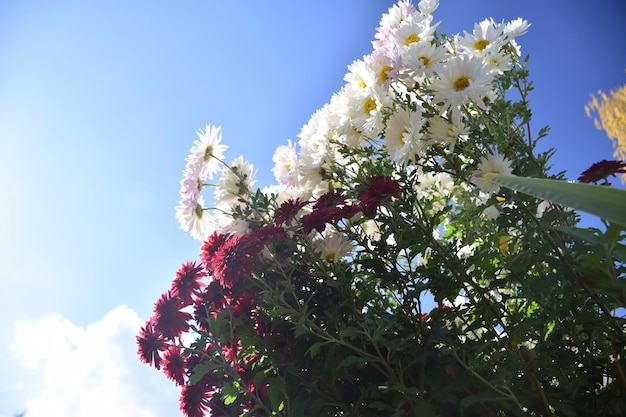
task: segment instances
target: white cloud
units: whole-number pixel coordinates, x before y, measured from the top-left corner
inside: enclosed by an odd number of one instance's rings
[[[84,328],[77,326],[58,315],[46,317],[36,321],[17,321],[16,326],[15,356],[25,368],[32,369],[37,377],[36,389],[29,389],[26,401],[26,417],[106,417],[169,417],[182,415],[178,409],[179,388],[158,371],[139,361],[135,337],[144,321],[132,310],[125,306],[119,306],[105,315],[103,319]]]

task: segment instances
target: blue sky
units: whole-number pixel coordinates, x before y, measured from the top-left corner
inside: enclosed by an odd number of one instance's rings
[[[223,125],[228,160],[243,154],[258,170],[259,186],[273,183],[271,158],[275,148],[295,138],[303,124],[341,87],[347,64],[369,52],[377,22],[393,1],[244,2],[191,1],[29,1],[5,0],[0,3],[0,289],[3,296],[0,313],[0,417],[28,410],[27,416],[176,415],[177,389],[135,358],[134,332],[150,316],[154,302],[168,286],[180,264],[197,256],[198,243],[180,230],[174,216],[180,176],[196,131],[207,123]],[[626,6],[618,0],[599,0],[593,3],[570,1],[442,0],[434,17],[448,34],[472,29],[474,23],[490,16],[499,21],[523,17],[532,24],[529,33],[518,39],[524,53],[530,54],[530,71],[536,89],[531,96],[535,130],[547,124],[553,128],[542,146],[558,149],[553,168],[574,179],[593,162],[613,157],[609,139],[585,116],[584,107],[592,93],[626,84],[626,48],[622,40]],[[118,404],[116,409],[88,408],[95,391]],[[68,375],[67,369],[83,367],[85,373]]]

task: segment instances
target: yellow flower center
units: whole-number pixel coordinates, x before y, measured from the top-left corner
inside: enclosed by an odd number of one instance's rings
[[[386,65],[379,70],[379,80],[382,82],[384,82],[388,80],[388,76],[387,72],[393,69],[393,67]]]
[[[283,165],[286,171],[289,172],[291,171],[291,165],[289,160],[285,160]]]
[[[404,146],[406,143],[406,141],[404,139],[405,134],[409,134],[409,131],[407,129],[403,129],[403,130],[400,134],[399,139],[400,143]]]
[[[413,33],[406,38],[404,43],[406,47],[412,43],[418,42],[420,39],[418,34]]]
[[[361,79],[361,80],[358,81],[357,85],[361,88],[366,88],[367,85],[366,85],[365,81]]]
[[[370,114],[372,111],[376,109],[376,102],[373,98],[369,98],[365,101],[364,105],[364,109],[366,114]]]
[[[323,256],[324,260],[331,262],[329,261],[334,261],[336,257],[336,253],[333,251],[329,251]]]
[[[484,39],[480,40],[479,40],[474,43],[474,48],[477,50],[482,52],[489,44],[490,43],[488,40]]]
[[[203,154],[203,159],[205,162],[209,160],[211,157],[213,153],[213,149],[214,150],[212,145],[208,145],[205,149],[204,156]]]
[[[427,56],[418,56],[418,59],[422,61],[422,62],[425,67],[429,67],[431,63],[431,59]]]
[[[200,219],[202,218],[203,214],[204,211],[202,206],[199,204],[197,204],[194,210],[194,212],[197,218]]]
[[[461,91],[466,89],[470,84],[470,80],[468,76],[463,75],[456,79],[453,84],[453,87],[455,91]]]

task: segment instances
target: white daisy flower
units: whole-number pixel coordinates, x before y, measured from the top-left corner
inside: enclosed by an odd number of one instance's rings
[[[281,186],[288,187],[297,187],[299,183],[299,178],[300,172],[299,165],[299,161],[295,145],[289,140],[287,145],[282,145],[277,148],[273,156],[273,161],[275,165],[272,171],[274,174],[275,178]]]
[[[234,160],[226,167],[222,170],[222,174],[215,188],[214,195],[217,207],[229,208],[233,205],[238,205],[242,203],[238,200],[242,198],[246,199],[250,197],[252,193],[252,187],[255,182],[254,180],[253,165],[248,162],[244,162],[243,157],[241,156]]]
[[[392,29],[396,28],[405,20],[410,16],[416,12],[416,8],[411,2],[410,0],[401,0],[396,4],[389,8],[388,12],[382,15],[379,25],[380,28],[385,29]]]
[[[449,61],[444,67],[439,79],[435,80],[430,86],[435,92],[433,99],[434,103],[444,102],[444,108],[452,107],[450,108],[455,109],[471,101],[484,108],[483,98],[489,94],[492,90],[492,83],[494,76],[481,57],[470,55],[462,55]]]
[[[506,42],[503,31],[503,26],[497,24],[491,19],[485,19],[485,20],[474,25],[474,29],[472,34],[465,31],[464,36],[459,39],[459,44],[471,54],[482,55],[488,53],[497,53]]]
[[[506,23],[503,30],[504,34],[506,35],[508,39],[513,39],[519,36],[526,34],[531,24],[527,21],[521,18],[516,19]]]
[[[180,183],[180,191],[179,191],[181,198],[190,199],[196,199],[204,186],[204,182],[205,178],[203,176],[202,171],[204,164],[200,161],[194,159],[188,162],[183,173],[183,177]]]
[[[420,112],[413,112],[400,107],[389,119],[384,135],[386,147],[392,161],[398,164],[405,165],[415,160],[429,145],[423,136],[421,131],[425,121]]]
[[[473,175],[473,181],[475,182],[479,189],[487,193],[494,193],[499,191],[500,186],[484,177],[484,174],[489,173],[508,175],[512,175],[511,161],[496,153],[497,154],[490,154],[479,162],[476,170]]]
[[[189,232],[192,237],[199,240],[203,240],[213,231],[215,226],[208,211],[204,206],[205,202],[202,196],[199,196],[195,199],[181,199],[178,206],[176,208],[176,218],[180,224],[180,228],[186,232]]]
[[[437,72],[448,55],[443,47],[429,43],[412,43],[402,52],[402,60],[405,70],[418,81],[424,77],[431,77]]]
[[[462,119],[462,113],[458,111],[451,111],[447,120],[439,116],[435,116],[429,119],[430,124],[428,129],[431,139],[437,142],[448,146],[451,153],[454,152],[454,147],[457,139],[466,140],[470,131],[468,126],[466,126]]]
[[[391,105],[391,100],[387,88],[377,86],[369,90],[368,95],[361,92],[347,89],[345,99],[347,100],[351,123],[354,128],[371,138],[378,136],[382,130],[383,126],[383,116],[382,109]]]
[[[493,53],[489,53],[484,56],[484,60],[486,64],[490,67],[491,71],[497,74],[501,74],[506,70],[510,69],[512,63],[511,58],[508,54],[499,53],[498,51]]]
[[[418,8],[420,13],[425,16],[430,15],[437,9],[439,5],[439,1],[437,0],[421,0],[418,4],[417,8]]]
[[[401,50],[414,43],[429,42],[433,39],[433,35],[436,29],[437,25],[431,25],[431,19],[419,14],[415,13],[407,17],[392,34],[391,39],[394,45]]]
[[[322,239],[316,241],[315,243],[318,250],[321,254],[323,259],[329,262],[336,262],[342,258],[351,254],[354,247],[354,243],[341,234],[333,231],[331,232],[325,232]]]
[[[197,133],[199,140],[194,141],[194,144],[190,150],[190,154],[186,160],[190,163],[202,163],[202,177],[212,179],[214,174],[220,171],[220,164],[224,157],[224,153],[228,146],[221,144],[222,136],[222,128],[207,124],[205,131],[199,130]]]
[[[372,70],[371,66],[366,61],[367,55],[362,59],[353,61],[348,67],[349,72],[345,74],[344,79],[352,88],[360,89],[358,88],[366,89],[376,85],[376,74]]]
[[[390,46],[391,47],[379,48],[365,58],[368,66],[373,74],[375,74],[375,82],[379,85],[388,87],[392,80],[396,80],[401,77],[400,71],[402,68],[402,59],[397,48]]]

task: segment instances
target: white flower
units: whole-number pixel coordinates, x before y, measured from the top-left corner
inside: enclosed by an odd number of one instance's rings
[[[244,162],[243,157],[241,156],[234,160],[226,167],[222,170],[222,174],[215,189],[214,196],[217,206],[227,209],[232,205],[241,205],[240,199],[246,199],[250,197],[252,193],[252,187],[254,183],[253,175],[253,165],[248,162]]]
[[[379,23],[379,27],[383,29],[393,29],[398,27],[403,21],[416,12],[415,6],[408,0],[401,0],[390,8],[387,13],[383,14]]]
[[[315,164],[332,163],[337,159],[338,153],[336,146],[331,140],[336,139],[336,129],[333,122],[339,119],[336,117],[332,119],[331,105],[326,104],[312,115],[307,124],[302,127],[301,131],[298,135],[299,139],[301,167],[305,156],[307,156],[309,164]],[[346,123],[349,124],[348,111],[346,107]]]
[[[444,102],[444,108],[451,107],[455,109],[471,101],[476,102],[479,106],[484,107],[483,98],[489,94],[492,90],[491,84],[494,76],[486,65],[481,57],[470,55],[463,55],[449,61],[444,67],[439,79],[434,81],[430,86],[435,92],[433,100],[434,103]]]
[[[194,144],[190,150],[190,154],[187,159],[190,164],[202,163],[202,170],[201,174],[203,178],[213,178],[213,174],[219,172],[220,168],[220,164],[224,157],[224,153],[228,146],[221,144],[222,136],[221,132],[222,128],[207,124],[205,131],[199,130],[197,133],[199,140],[194,141]]]
[[[298,155],[294,144],[289,140],[287,145],[278,146],[273,156],[273,161],[275,165],[272,171],[274,174],[275,178],[281,186],[288,187],[297,187],[299,183],[299,178],[300,172]]]
[[[415,13],[407,17],[392,34],[391,38],[394,45],[401,51],[405,48],[414,43],[429,43],[433,38],[434,31],[436,30],[437,25],[431,26],[431,19],[423,15]]]
[[[521,18],[516,19],[511,21],[505,24],[503,32],[507,38],[512,39],[519,36],[526,34],[531,24],[527,21]]]
[[[437,0],[422,0],[418,3],[418,7],[419,11],[422,15],[432,15],[433,12],[437,9],[439,5],[439,1]]]
[[[371,138],[378,136],[382,130],[383,126],[383,116],[382,109],[391,105],[391,99],[388,93],[388,89],[380,86],[376,86],[364,92],[347,89],[345,99],[347,100],[350,119],[353,127],[364,134]]]
[[[214,225],[210,215],[204,205],[204,200],[202,196],[198,196],[197,199],[181,199],[178,206],[176,208],[176,218],[180,224],[180,228],[186,232],[189,232],[193,238],[200,240],[204,239],[213,231]]]
[[[358,88],[364,89],[372,87],[376,84],[376,75],[366,61],[365,62],[366,56],[362,59],[353,61],[348,67],[349,72],[344,77],[344,81],[346,81],[351,88],[360,89]]]
[[[491,220],[495,220],[500,214],[500,212],[494,205],[486,207],[481,214],[481,215],[487,219]]]
[[[484,56],[484,60],[486,64],[490,67],[491,71],[497,74],[501,74],[507,70],[511,67],[511,59],[509,55],[497,52],[489,53]]]
[[[538,218],[542,218],[545,212],[552,207],[552,203],[548,200],[544,200],[537,206],[536,217]]]
[[[459,44],[463,47],[467,49],[468,53],[472,54],[481,55],[489,53],[497,53],[506,42],[503,31],[503,27],[497,24],[491,19],[487,19],[483,21],[475,24],[473,34],[471,34],[465,31],[465,35],[459,39]]]
[[[458,111],[451,111],[447,120],[439,116],[430,117],[430,124],[428,130],[432,139],[437,142],[449,146],[450,153],[454,151],[454,146],[457,139],[465,140],[470,132],[469,127],[465,125],[462,119],[462,113]]]
[[[445,61],[447,55],[446,51],[443,47],[429,43],[412,43],[402,53],[402,57],[404,68],[412,77],[418,81],[424,77],[432,77],[441,67],[441,63]]]
[[[196,200],[204,185],[204,179],[202,174],[203,164],[201,161],[195,160],[190,160],[186,165],[185,169],[183,172],[183,177],[180,183],[180,195],[182,199]]]
[[[416,160],[416,156],[420,156],[424,150],[429,146],[428,142],[424,139],[421,131],[425,121],[420,111],[415,112],[400,108],[389,118],[385,132],[385,143],[389,154],[392,161],[398,164],[405,165]]]
[[[484,177],[484,174],[490,173],[508,175],[512,175],[511,161],[496,153],[497,154],[490,154],[486,157],[482,159],[478,165],[477,169],[474,173],[473,179],[480,190],[489,193],[498,192],[501,187],[497,184]]]
[[[348,255],[352,252],[354,245],[351,241],[341,234],[334,232],[325,232],[322,239],[316,241],[316,247],[321,253],[323,259],[329,262],[335,262]]]

